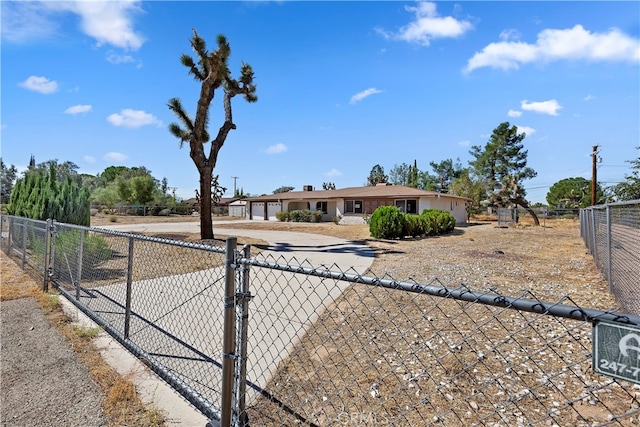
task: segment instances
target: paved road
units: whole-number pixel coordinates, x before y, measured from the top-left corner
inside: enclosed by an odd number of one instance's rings
[[[285,357],[327,306],[340,295],[349,283],[253,267],[251,273],[251,292],[253,297],[250,303],[249,332],[248,380],[261,387],[266,386],[278,364]],[[325,267],[331,270],[353,273],[364,273],[374,260],[373,252],[366,247],[333,237],[294,232],[224,228],[234,226],[239,221],[215,222],[214,227],[227,236],[246,236],[267,241],[270,247],[264,248],[258,258],[271,262],[320,268]],[[162,318],[162,322],[176,336],[193,336],[194,328],[202,323],[199,314],[210,310],[211,301],[222,301],[222,286],[207,289],[206,298],[188,298],[194,294],[205,295],[198,288],[198,284],[219,281],[224,275],[223,268],[219,268],[183,275],[176,279],[181,295],[161,295],[156,292],[145,293],[145,297],[132,302],[134,311],[142,318],[152,319],[157,317],[157,307],[167,304],[165,298],[178,301],[188,300],[190,304],[178,305]],[[126,232],[180,232],[199,233],[199,223],[194,222],[178,223],[158,223],[106,226],[102,228]],[[221,353],[222,333],[221,328],[208,328],[205,338],[191,342],[197,348],[212,357]],[[192,362],[166,359],[168,364],[177,364],[173,369],[197,372],[203,367]],[[142,346],[168,346],[156,338],[141,333],[138,341]],[[124,284],[98,288],[103,295],[122,295]],[[180,417],[188,416],[190,421],[176,423],[180,425],[189,425],[199,414],[188,415],[182,407]],[[135,284],[136,289],[151,287],[155,284],[147,281]],[[219,370],[215,370],[207,381],[219,382]],[[166,409],[172,406],[170,402],[158,404],[161,408]],[[134,321],[130,328],[135,332],[137,326]],[[175,399],[183,399],[176,394]]]

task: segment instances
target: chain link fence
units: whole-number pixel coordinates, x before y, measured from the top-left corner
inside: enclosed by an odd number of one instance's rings
[[[179,392],[205,415],[213,419],[219,418],[222,398],[221,383],[222,324],[225,274],[225,248],[215,247],[58,223],[3,216],[2,249],[10,256],[20,262],[42,282],[44,291],[51,284],[116,339]]]
[[[579,307],[568,296],[551,303],[538,300],[530,291],[514,297],[464,288],[446,288],[435,278],[431,283],[401,282],[389,277],[367,277],[352,269],[311,265],[306,261],[265,252],[253,256],[248,246],[238,251],[233,238],[222,248],[48,222],[44,225],[20,218],[10,217],[2,223],[2,250],[44,277],[43,286],[50,282],[210,419],[210,425],[257,426],[329,426],[338,425],[551,426],[640,425],[639,389],[627,381],[594,373],[592,355],[592,324],[602,321],[620,325],[640,325],[640,317]],[[49,235],[50,251],[40,255],[39,245],[45,247]],[[35,237],[21,240],[32,229]]]
[[[528,292],[514,298],[490,292],[478,293],[466,288],[448,289],[436,280],[429,284],[396,281],[391,278],[366,277],[350,272],[333,272],[304,265],[295,267],[286,258],[259,260],[250,259],[252,292],[247,381],[253,388],[247,392],[247,418],[264,426],[391,425],[502,426],[547,425],[626,425],[640,422],[636,388],[629,383],[593,373],[591,346],[592,322],[602,319],[617,322],[638,322],[638,318],[580,308],[568,296],[554,303],[541,302]],[[279,283],[275,290],[270,283]]]
[[[580,220],[581,234],[597,265],[607,279],[610,289],[623,309],[629,313],[640,314],[640,290],[638,286],[640,282],[640,200],[595,206],[581,210]]]

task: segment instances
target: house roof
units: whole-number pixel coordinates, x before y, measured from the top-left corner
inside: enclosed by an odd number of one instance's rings
[[[466,198],[447,194],[441,194],[437,192],[424,190],[398,185],[380,185],[376,186],[352,187],[333,190],[305,191],[294,191],[249,198],[245,199],[252,202],[262,202],[285,200],[324,199],[357,199],[380,198],[430,198],[443,197],[463,200],[467,200]]]

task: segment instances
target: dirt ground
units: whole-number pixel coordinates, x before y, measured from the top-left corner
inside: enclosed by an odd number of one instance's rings
[[[451,235],[418,239],[394,240],[378,240],[370,238],[367,225],[305,224],[269,222],[236,223],[233,228],[271,229],[324,234],[359,242],[373,248],[375,259],[367,275],[429,284],[435,280],[442,285],[452,287],[467,286],[473,290],[484,291],[492,289],[503,295],[519,296],[526,292],[528,297],[550,302],[566,296],[574,303],[582,307],[607,310],[615,309],[618,305],[609,293],[607,284],[584,245],[579,234],[579,221],[572,219],[547,220],[544,227],[535,227],[526,222],[514,227],[498,228],[495,222],[478,221],[465,227],[458,227]],[[303,346],[311,346],[293,364],[318,363],[313,360],[326,358],[331,349],[318,352],[317,341],[323,337],[312,332],[313,339]],[[116,224],[140,222],[171,222],[198,221],[198,217],[117,217]],[[42,383],[42,373],[23,371],[21,384],[35,393]],[[387,308],[389,301],[385,296],[368,294],[356,298],[374,298],[372,310],[376,310],[375,303]],[[108,216],[92,216],[92,226],[115,224]],[[6,322],[22,323],[17,316],[5,317],[3,304],[3,338],[10,327]],[[283,364],[275,378],[281,378],[281,386],[286,384],[282,379],[291,377],[286,373],[295,366]],[[216,217],[213,224],[216,237],[224,235],[224,224],[216,225],[216,221],[230,218]],[[3,340],[3,397],[5,390],[4,359],[8,350]],[[199,236],[182,236],[187,240],[196,240]],[[345,405],[356,404],[357,400],[346,400]],[[3,269],[3,283],[7,274],[14,274]],[[46,358],[47,356],[33,354],[33,358]],[[3,400],[3,426],[6,420]],[[406,318],[409,323],[416,319]]]

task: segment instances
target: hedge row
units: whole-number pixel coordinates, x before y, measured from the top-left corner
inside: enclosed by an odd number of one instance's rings
[[[395,206],[380,206],[375,210],[370,219],[369,226],[371,236],[375,238],[394,239],[408,237],[420,237],[424,236],[445,234],[454,230],[456,221],[451,212],[433,209],[426,209],[420,215],[404,214]]]

